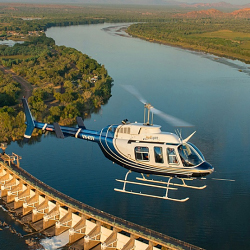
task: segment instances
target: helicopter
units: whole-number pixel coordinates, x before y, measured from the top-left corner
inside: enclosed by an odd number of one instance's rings
[[[116,181],[124,183],[122,189],[113,188],[115,191],[137,195],[181,202],[187,201],[189,197],[181,199],[177,198],[170,198],[168,190],[176,190],[180,187],[196,189],[204,189],[207,185],[201,186],[186,185],[186,181],[191,181],[197,179],[201,179],[210,174],[214,171],[213,166],[207,162],[199,149],[193,144],[188,141],[193,136],[195,132],[185,139],[174,133],[161,131],[161,126],[153,124],[153,115],[156,114],[172,125],[178,127],[183,127],[192,126],[191,124],[169,115],[155,108],[145,100],[137,90],[131,85],[122,85],[126,90],[132,94],[144,104],[144,123],[139,123],[135,122],[131,123],[126,119],[117,125],[109,125],[101,129],[100,131],[90,130],[86,128],[81,117],[76,117],[77,127],[73,127],[61,126],[57,123],[50,124],[39,122],[33,118],[26,99],[23,96],[22,101],[26,118],[26,129],[24,137],[27,141],[31,136],[34,128],[40,129],[44,132],[54,132],[57,138],[63,139],[68,136],[98,143],[98,144],[106,158],[128,170],[125,176],[124,180],[116,179]],[[166,190],[165,195],[163,196],[131,191],[126,190],[126,184],[151,187]],[[135,181],[128,181],[128,175],[132,172],[140,173],[142,177],[137,177]],[[149,175],[167,177],[167,181],[147,178]],[[179,179],[182,183],[175,183],[170,181]]]

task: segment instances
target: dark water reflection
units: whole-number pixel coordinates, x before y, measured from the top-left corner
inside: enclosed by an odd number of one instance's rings
[[[98,146],[92,143],[70,138],[62,140],[57,139],[53,136],[42,137],[41,142],[20,147],[14,142],[8,147],[7,152],[14,152],[23,156],[22,166],[32,174],[49,185],[83,202],[107,212],[171,236],[208,249],[249,249],[248,234],[250,230],[250,194],[249,169],[250,149],[249,145],[250,137],[250,118],[248,111],[250,104],[249,92],[250,88],[249,75],[238,70],[237,65],[243,67],[241,63],[229,60],[227,64],[214,60],[215,57],[187,51],[128,37],[120,30],[117,36],[116,28],[102,29],[111,26],[118,26],[113,24],[50,28],[47,32],[47,36],[54,38],[57,44],[73,47],[89,55],[105,66],[114,80],[114,85],[111,98],[100,114],[92,114],[90,119],[85,122],[87,128],[98,130],[109,124],[118,123],[127,118],[131,121],[143,121],[143,106],[132,96],[118,85],[131,84],[136,86],[145,98],[157,108],[194,124],[195,128],[182,129],[183,138],[187,136],[197,129],[197,132],[191,140],[203,153],[205,157],[215,168],[215,173],[210,177],[235,179],[235,183],[211,180],[195,183],[199,185],[208,184],[207,188],[203,190],[179,190],[170,194],[174,197],[190,197],[190,200],[183,204],[167,201],[129,195],[114,192],[113,188],[119,186],[114,179],[124,177],[126,170],[118,166],[114,165],[103,156]],[[172,127],[166,124],[160,119],[155,117],[154,122],[162,125],[162,131],[175,131]]]

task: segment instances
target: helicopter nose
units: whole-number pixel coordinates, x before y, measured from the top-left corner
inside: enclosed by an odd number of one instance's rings
[[[207,162],[203,162],[199,167],[199,169],[205,172],[207,172],[207,174],[211,174],[214,170],[214,168],[211,164]]]
[[[208,164],[210,168],[208,169],[210,172],[210,173],[214,172],[214,168],[210,163],[206,163]]]

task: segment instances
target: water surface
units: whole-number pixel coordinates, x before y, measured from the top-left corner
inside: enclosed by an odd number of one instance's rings
[[[25,42],[24,41],[20,41],[6,40],[0,40],[0,45],[6,45],[11,47],[15,45],[17,43],[21,44]]]

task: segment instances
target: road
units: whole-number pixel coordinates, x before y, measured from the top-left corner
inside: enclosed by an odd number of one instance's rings
[[[19,98],[21,99],[24,95],[25,96],[27,100],[32,94],[33,88],[31,84],[26,80],[23,77],[19,76],[12,71],[12,70],[1,65],[0,64],[0,69],[3,73],[7,74],[11,74],[13,79],[17,82],[21,84],[21,86],[22,90]]]

